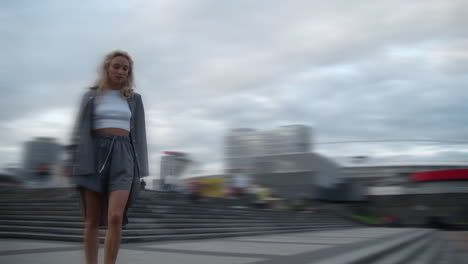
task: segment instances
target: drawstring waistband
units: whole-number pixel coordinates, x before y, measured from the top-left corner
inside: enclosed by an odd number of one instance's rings
[[[105,167],[107,163],[113,149],[114,142],[117,141],[123,141],[130,142],[130,137],[126,136],[117,135],[98,133],[94,133],[92,138],[108,140],[112,140],[109,147],[106,157],[103,164],[99,170],[99,174],[101,174]]]

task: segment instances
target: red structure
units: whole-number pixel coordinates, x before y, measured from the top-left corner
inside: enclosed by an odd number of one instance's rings
[[[468,169],[458,169],[454,170],[444,170],[434,171],[420,172],[411,174],[410,179],[410,181],[415,182],[439,181],[452,180],[468,180]]]

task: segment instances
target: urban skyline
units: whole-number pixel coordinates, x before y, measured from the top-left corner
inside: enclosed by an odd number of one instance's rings
[[[46,1],[8,1],[1,4],[5,11],[3,37],[0,46],[6,53],[0,63],[3,73],[0,124],[2,128],[0,159],[4,165],[20,160],[21,142],[35,136],[55,136],[62,145],[67,143],[81,96],[97,77],[96,69],[105,54],[114,49],[123,49],[131,54],[135,62],[136,91],[142,94],[145,107],[152,175],[159,172],[159,155],[164,149],[197,154],[198,159],[206,161],[203,171],[222,171],[223,134],[233,128],[250,127],[262,130],[289,124],[306,124],[314,128],[315,142],[356,141],[390,139],[436,139],[450,141],[465,141],[468,130],[465,114],[468,110],[467,83],[466,1],[361,1],[345,3],[341,1],[292,1],[286,5],[281,1],[258,2],[242,1],[219,3],[215,1],[184,3],[173,1],[138,1],[134,4],[118,0],[112,6],[97,4],[93,1],[68,2]],[[316,144],[314,151],[338,160],[357,155],[365,155],[377,160],[468,160],[466,144],[443,144],[436,142],[376,142],[371,144]],[[109,29],[120,22],[123,16],[128,21],[118,34]]]

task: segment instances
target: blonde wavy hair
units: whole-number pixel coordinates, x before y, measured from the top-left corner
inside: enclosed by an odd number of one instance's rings
[[[133,96],[135,84],[134,83],[134,67],[133,60],[127,52],[120,50],[115,50],[106,55],[102,63],[99,68],[99,74],[97,79],[94,84],[97,88],[97,94],[102,95],[105,90],[109,89],[109,84],[108,69],[113,58],[120,56],[126,58],[129,62],[129,70],[126,82],[120,91],[121,96],[125,98],[129,98]]]

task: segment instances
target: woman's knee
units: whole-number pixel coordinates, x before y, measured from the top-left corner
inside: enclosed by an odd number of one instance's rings
[[[123,220],[123,213],[121,212],[109,212],[108,217],[108,225],[121,225]]]

